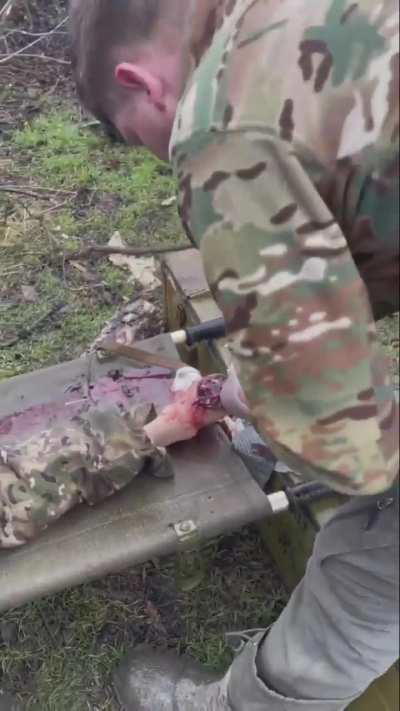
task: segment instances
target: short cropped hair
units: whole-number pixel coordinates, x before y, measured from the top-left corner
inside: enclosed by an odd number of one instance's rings
[[[160,16],[163,0],[70,0],[70,25],[72,36],[73,65],[79,94],[82,101],[101,121],[108,122],[112,109],[113,66],[112,57],[112,50],[144,41],[150,37]]]

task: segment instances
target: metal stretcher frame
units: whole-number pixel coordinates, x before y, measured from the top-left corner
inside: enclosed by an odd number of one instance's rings
[[[16,607],[34,599],[146,561],[154,557],[172,553],[196,539],[207,539],[263,518],[271,513],[270,502],[250,476],[240,459],[234,454],[222,429],[217,426],[203,431],[196,440],[170,448],[170,460],[175,477],[167,479],[141,475],[126,489],[95,508],[81,505],[48,529],[37,541],[12,551],[0,551],[0,611]],[[0,385],[0,417],[16,411],[16,401],[28,407],[43,401],[43,392],[61,392],[72,380],[84,375],[87,365],[84,358],[36,373],[13,378]],[[142,343],[141,348],[175,357],[176,351],[168,335]],[[105,365],[96,365],[100,373],[111,366],[109,362]],[[115,365],[122,368],[128,361],[118,360]]]

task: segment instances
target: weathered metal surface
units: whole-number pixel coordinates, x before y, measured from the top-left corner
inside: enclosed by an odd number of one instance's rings
[[[321,526],[332,516],[341,500],[339,496],[332,495],[332,498],[308,505],[303,511],[285,513],[273,519],[268,519],[260,524],[260,530],[265,545],[269,551],[276,564],[284,583],[288,590],[293,590],[303,577],[307,563],[312,551],[316,534]],[[288,486],[294,486],[298,481],[294,475],[275,473],[269,482],[268,491],[279,491]]]
[[[189,299],[202,295],[210,295],[210,291],[202,265],[200,252],[196,249],[167,254],[164,259],[164,263],[173,274],[176,281],[182,293]]]
[[[264,517],[270,511],[267,497],[263,496],[240,460],[233,452],[222,430],[215,427],[202,432],[197,439],[171,448],[169,460],[174,474],[174,479],[160,479],[142,475],[126,489],[96,508],[80,506],[51,527],[35,542],[15,551],[0,553],[0,610],[18,606],[30,600],[158,556],[178,551],[180,544],[174,525],[191,520],[197,528],[199,540],[209,538]],[[22,409],[39,406],[48,399],[63,402],[70,384],[87,383],[88,362],[82,359],[37,373],[7,381],[0,386],[0,417],[13,414],[18,406]],[[176,358],[176,352],[168,335],[141,344],[142,348]],[[113,369],[132,368],[132,362],[119,360],[105,363],[91,362],[91,378],[95,379]]]
[[[185,327],[197,325],[213,319],[221,317],[221,313],[208,288],[204,272],[200,253],[196,250],[190,250],[183,253],[172,253],[165,256],[162,264],[166,320],[170,331],[178,330]],[[194,367],[198,368],[204,373],[221,372],[224,368],[228,361],[228,354],[224,346],[225,340],[221,339],[218,343],[203,343],[191,348],[179,346],[179,352],[183,360]]]
[[[160,480],[144,476],[138,478],[127,489],[96,508],[79,507],[50,528],[34,543],[8,553],[0,553],[0,610],[18,606],[32,599],[168,553],[175,552],[180,544],[173,526],[182,521],[191,520],[197,527],[200,538],[206,539],[264,517],[269,511],[267,498],[263,496],[239,460],[231,451],[221,430],[216,427],[202,432],[196,441],[171,448],[171,458],[175,479]],[[205,464],[204,452],[208,455]]]

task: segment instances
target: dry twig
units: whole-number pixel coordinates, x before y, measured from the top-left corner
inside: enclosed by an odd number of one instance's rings
[[[31,54],[19,54],[18,59],[28,58],[33,59],[38,59],[58,63],[64,65],[70,66],[71,62],[69,61],[50,56],[39,54]],[[5,62],[9,60],[7,59],[16,56],[14,55],[0,55],[4,59],[0,59],[0,65],[3,61]]]
[[[187,250],[193,248],[193,244],[182,244],[170,246],[169,247],[139,248],[131,247],[123,248],[108,246],[104,246],[93,244],[83,250],[65,255],[65,262],[72,261],[81,259],[106,257],[118,254],[126,256],[134,256],[139,257],[156,255]]]
[[[14,0],[7,0],[7,1],[3,7],[0,11],[0,20],[4,19],[4,18],[8,17],[8,16],[12,9],[13,3],[14,5]]]
[[[72,191],[66,191],[48,188],[37,187],[35,186],[34,190],[40,190],[44,192],[40,193],[31,191],[27,188],[10,185],[9,186],[0,186],[0,192],[5,192],[24,195],[24,196],[31,197],[39,199],[52,199],[52,194],[56,193],[60,195],[65,195],[74,196],[76,193]]]
[[[41,32],[37,33],[16,28],[17,29],[12,29],[8,30],[6,34],[1,38],[3,39],[15,34],[21,34],[25,36],[38,37],[42,38],[48,34],[47,32]],[[55,30],[50,31],[54,34],[64,35],[68,35],[68,32],[64,31],[59,31]]]
[[[50,37],[54,33],[58,31],[68,21],[68,17],[66,17],[54,28],[38,37],[34,40],[25,46],[6,56],[0,59],[0,65],[10,61],[16,57],[21,55],[26,57],[25,52],[35,46],[46,38]],[[64,60],[54,60],[64,63],[69,64]],[[43,55],[32,55],[35,56],[44,58]],[[47,59],[55,59],[53,58],[47,57]]]
[[[69,62],[65,59],[58,59],[58,57],[50,57],[46,54],[20,54],[18,59],[41,59],[46,62],[55,62],[58,64],[62,64],[65,66],[71,66],[71,62]],[[4,61],[7,61],[6,57],[11,56],[3,54],[0,57],[4,57]],[[0,58],[0,65],[2,61]]]

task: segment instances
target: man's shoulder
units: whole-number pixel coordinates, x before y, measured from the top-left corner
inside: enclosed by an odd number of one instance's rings
[[[393,95],[397,41],[393,23],[398,15],[398,0],[382,2],[363,0],[356,4],[348,0],[233,0],[226,0],[224,17],[199,65],[190,78],[178,109],[170,150],[189,146],[199,134],[241,130],[253,127],[275,133],[279,138],[309,147],[324,164],[363,151],[364,146],[386,143],[396,112],[386,98]]]
[[[234,0],[225,3],[225,8],[208,48],[188,80],[184,94],[178,107],[171,143],[171,148],[181,145],[199,133],[205,134],[217,128],[221,130],[228,127],[230,115],[230,107],[232,99],[227,75],[237,46],[237,39],[246,16],[251,12],[254,5],[254,0]]]

